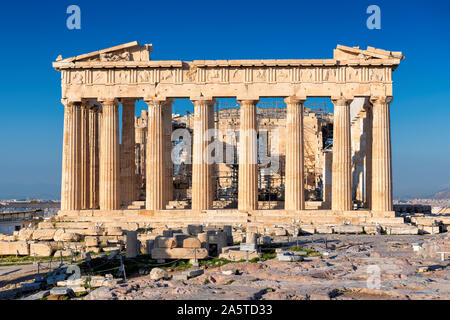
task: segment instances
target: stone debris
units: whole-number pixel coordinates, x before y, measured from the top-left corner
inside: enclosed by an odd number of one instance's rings
[[[281,252],[277,253],[277,259],[280,261],[292,262],[297,261],[301,261],[303,260],[303,256],[299,255],[296,255],[291,252],[288,252],[284,251],[286,252]]]
[[[163,269],[159,268],[153,268],[150,273],[150,279],[155,280],[167,279],[168,277],[168,272]]]

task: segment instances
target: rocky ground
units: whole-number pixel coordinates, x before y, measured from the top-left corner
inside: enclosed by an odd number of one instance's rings
[[[449,234],[430,237],[418,236],[376,236],[360,235],[356,236],[334,235],[324,236],[317,235],[300,238],[299,245],[317,251],[323,255],[306,257],[302,262],[282,262],[275,258],[267,261],[230,263],[220,267],[206,269],[203,275],[185,281],[167,280],[151,280],[149,276],[137,277],[124,284],[100,288],[87,295],[84,299],[116,299],[120,300],[147,299],[155,300],[178,299],[217,299],[221,300],[246,299],[390,299],[450,299],[450,277],[449,260],[441,261],[438,256],[414,252],[411,243],[422,241],[429,243],[450,243]],[[227,270],[238,270],[238,274],[230,274]]]
[[[297,245],[315,254],[304,257],[303,261],[291,262],[282,262],[275,258],[264,261],[228,263],[219,267],[209,266],[202,275],[186,280],[152,280],[149,275],[129,277],[126,283],[100,287],[80,299],[94,300],[99,299],[126,300],[215,299],[222,300],[245,299],[257,300],[286,299],[450,299],[450,262],[448,257],[444,262],[436,252],[450,246],[450,233],[431,236],[316,235],[300,237],[289,244],[285,243],[285,247]],[[0,266],[0,299],[12,299],[18,296],[17,286],[34,278],[36,267],[32,265]],[[417,253],[412,249],[412,243],[425,242]],[[171,274],[181,273],[165,269]]]

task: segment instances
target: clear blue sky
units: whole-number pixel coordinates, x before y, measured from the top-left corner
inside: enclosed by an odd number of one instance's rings
[[[68,57],[135,40],[141,43],[152,43],[154,48],[152,59],[167,60],[273,58],[332,58],[332,53],[337,44],[365,47],[369,46],[403,52],[406,58],[394,73],[394,101],[391,106],[394,190],[395,196],[430,194],[450,186],[450,18],[450,1],[443,1],[269,1],[116,1],[74,1],[3,1],[0,5],[0,29],[2,48],[0,52],[1,69],[0,86],[0,199],[11,196],[31,195],[59,197],[62,142],[63,108],[60,102],[60,73],[52,69],[51,63],[59,54]],[[66,25],[66,8],[73,3],[81,7],[81,30],[67,30]],[[366,26],[366,7],[376,3],[381,9],[381,30],[369,30]]]

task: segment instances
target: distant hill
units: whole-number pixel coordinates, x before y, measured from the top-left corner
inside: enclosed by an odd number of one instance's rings
[[[446,199],[450,199],[450,188],[449,188],[436,193],[436,194],[433,195],[433,199],[439,200]]]

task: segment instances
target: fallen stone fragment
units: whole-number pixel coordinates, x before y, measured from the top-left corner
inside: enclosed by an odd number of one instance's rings
[[[59,296],[65,295],[71,297],[75,295],[72,289],[68,287],[55,287],[50,290],[50,295]]]
[[[150,279],[155,280],[159,280],[168,278],[168,272],[160,268],[153,268],[150,273]]]
[[[187,274],[173,274],[172,276],[172,280],[181,281],[186,281],[188,278]]]
[[[193,270],[189,270],[182,273],[185,274],[190,278],[195,277],[196,277],[203,274],[204,272],[204,270],[202,269],[195,269]]]
[[[42,284],[34,282],[36,283],[29,283],[22,285],[21,289],[23,292],[27,292],[31,291],[38,290],[41,288],[41,285]]]
[[[50,294],[50,290],[44,290],[28,296],[26,297],[21,298],[20,300],[40,300],[42,299]]]

